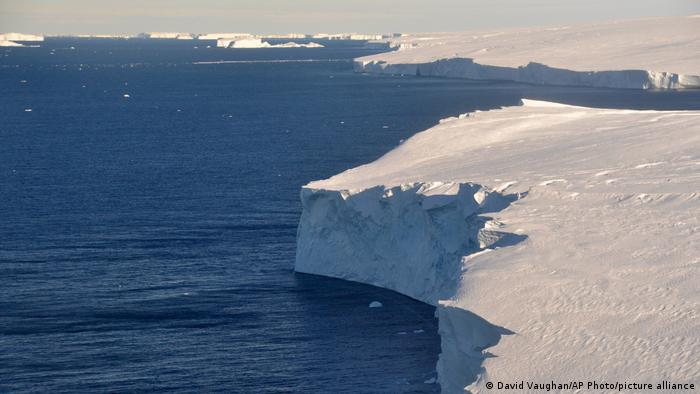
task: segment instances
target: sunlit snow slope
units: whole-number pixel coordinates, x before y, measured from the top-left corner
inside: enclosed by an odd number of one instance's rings
[[[296,270],[337,277],[383,286],[438,306],[443,349],[437,369],[443,392],[484,391],[486,382],[530,380],[543,382],[575,380],[700,382],[700,131],[700,111],[644,111],[593,109],[526,100],[523,106],[483,112],[446,122],[416,135],[377,161],[310,184],[301,191],[304,210],[300,221]]]
[[[646,89],[651,88],[700,88],[700,16],[632,20],[571,26],[448,33],[432,33],[408,35],[393,41],[400,50],[357,59],[355,65],[356,71],[479,79],[507,80],[538,84],[588,86]]]

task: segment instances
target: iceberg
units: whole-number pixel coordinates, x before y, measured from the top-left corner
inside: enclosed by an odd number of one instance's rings
[[[24,45],[13,41],[4,40],[0,40],[0,47],[24,47]]]
[[[156,39],[180,39],[189,40],[195,38],[191,33],[183,32],[150,32],[144,34],[147,38]]]
[[[268,47],[271,45],[269,43],[265,42],[258,38],[244,38],[242,39],[221,39],[217,40],[217,47],[232,48],[261,48]]]
[[[208,33],[206,34],[202,34],[197,37],[197,39],[202,40],[212,40],[227,39],[231,40],[235,39],[250,38],[254,35],[247,33]]]
[[[288,42],[282,44],[270,45],[271,48],[324,48],[324,45],[315,42],[303,43]]]
[[[223,38],[217,40],[217,47],[228,48],[323,48],[324,46],[320,44],[312,42],[308,43],[301,43],[289,42],[281,44],[272,44],[259,38],[229,39]]]
[[[452,33],[432,33],[405,35],[389,41],[396,51],[360,58],[355,61],[355,71],[363,72],[461,78],[484,80],[507,80],[533,84],[606,87],[640,89],[669,89],[700,88],[700,17],[671,17],[633,20],[550,28],[530,28]]]
[[[383,40],[392,37],[396,36],[396,34],[392,35],[376,34],[370,34],[348,33],[318,33],[311,36],[312,38],[316,38],[334,40]]]
[[[700,177],[700,111],[649,111],[596,109],[523,99],[523,105],[470,114],[438,125],[415,135],[374,162],[304,186],[301,191],[303,210],[299,225],[295,269],[299,272],[329,276],[384,287],[436,306],[442,349],[437,366],[437,381],[444,393],[489,392],[488,383],[527,380],[537,382],[591,380],[653,382],[662,379],[688,383],[700,381],[700,287]]]
[[[27,34],[19,33],[2,33],[0,36],[0,41],[11,41],[15,42],[20,41],[26,41],[37,42],[44,41],[44,36],[40,35]]]

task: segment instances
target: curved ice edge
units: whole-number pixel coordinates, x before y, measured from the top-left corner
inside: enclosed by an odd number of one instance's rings
[[[300,191],[303,209],[298,230],[295,268],[297,272],[333,277],[383,287],[437,307],[442,349],[437,366],[438,380],[444,393],[463,392],[466,387],[484,378],[483,360],[490,356],[486,349],[498,343],[502,335],[513,333],[495,325],[453,303],[463,275],[468,274],[466,264],[470,258],[493,249],[513,245],[526,240],[526,236],[498,231],[500,224],[485,214],[503,210],[525,194],[509,194],[472,183],[444,182],[414,182],[391,187],[379,186],[355,190],[333,190],[305,187]]]
[[[580,86],[633,89],[695,89],[700,88],[700,76],[647,70],[578,71],[552,67],[539,63],[531,62],[524,66],[514,67],[508,67],[480,64],[475,62],[470,58],[458,58],[437,59],[436,61],[422,63],[388,63],[383,61],[355,59],[353,63],[355,72],[377,73],[382,74],[428,76],[480,80],[504,80],[537,85]]]

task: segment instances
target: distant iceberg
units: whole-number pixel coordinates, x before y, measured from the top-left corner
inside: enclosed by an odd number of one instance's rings
[[[397,34],[388,35],[380,34],[368,34],[346,33],[335,33],[331,34],[327,33],[317,33],[312,36],[312,38],[316,38],[334,40],[381,40],[386,39],[397,36]]]
[[[184,39],[186,40],[195,38],[191,33],[183,32],[150,32],[148,33],[144,33],[143,36],[153,39]]]
[[[325,46],[324,45],[317,43],[311,42],[306,44],[302,44],[293,42],[289,42],[282,44],[272,45],[269,47],[278,48],[322,48]]]
[[[320,44],[312,42],[307,44],[301,43],[289,42],[281,44],[272,44],[259,38],[246,38],[242,39],[217,39],[217,47],[228,48],[305,48],[323,48],[324,46]]]
[[[4,40],[0,40],[0,47],[24,47],[24,45],[13,41]]]
[[[6,33],[0,34],[0,41],[10,41],[14,42],[21,41],[44,41],[44,36],[40,35],[27,34],[10,32],[11,33]],[[2,45],[5,46],[17,46],[15,45]]]
[[[226,39],[233,40],[237,39],[250,38],[254,35],[247,33],[234,33],[228,32],[230,33],[212,33],[202,34],[197,37],[197,39],[202,40],[213,40]]]

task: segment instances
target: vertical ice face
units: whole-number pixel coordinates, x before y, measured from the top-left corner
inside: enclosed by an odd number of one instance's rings
[[[302,191],[303,213],[299,227],[296,266],[298,272],[317,274],[366,283],[390,289],[437,306],[443,350],[438,365],[438,379],[444,392],[459,392],[482,373],[481,363],[485,358],[484,350],[498,342],[501,335],[508,332],[461,308],[451,306],[449,301],[438,301],[455,296],[463,273],[463,259],[472,253],[482,253],[502,241],[519,242],[526,237],[494,231],[485,213],[503,209],[518,196],[506,196],[471,183],[433,182],[429,183],[414,183],[388,188],[381,186],[359,191],[312,190],[305,187]],[[369,307],[378,307],[382,304],[372,302]]]
[[[480,214],[497,205],[507,206],[511,198],[470,183],[435,182],[407,184],[390,188],[380,186],[356,192],[344,191],[302,189],[303,211],[298,233],[298,243],[295,269],[299,272],[318,274],[371,284],[390,289],[434,305],[440,300],[453,296],[461,275],[462,258],[500,239],[503,235],[484,229],[488,218]]]

